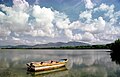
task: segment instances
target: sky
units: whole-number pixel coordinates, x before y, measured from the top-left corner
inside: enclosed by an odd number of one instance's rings
[[[0,45],[19,45],[24,44],[28,45],[43,44],[53,42],[66,42],[71,41],[84,42],[92,44],[105,44],[110,43],[114,41],[119,38],[120,38],[120,0],[0,0]]]

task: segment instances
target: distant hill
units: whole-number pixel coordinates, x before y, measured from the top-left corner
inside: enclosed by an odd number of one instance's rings
[[[86,46],[91,44],[80,42],[70,42],[66,43],[62,42],[56,42],[58,43],[53,43],[43,44],[39,44],[32,46],[35,48],[43,48],[54,47],[58,47],[71,46]]]
[[[80,42],[71,41],[71,42],[64,43],[64,42],[51,43],[43,44],[37,44],[32,46],[28,45],[21,45],[13,46],[9,45],[5,46],[0,46],[0,48],[44,48],[55,47],[59,47],[72,46],[89,46],[91,44]]]

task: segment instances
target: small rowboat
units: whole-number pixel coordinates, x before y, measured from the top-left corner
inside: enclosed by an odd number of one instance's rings
[[[68,61],[68,59],[61,59],[57,61],[49,60],[51,61],[38,62],[31,62],[26,64],[27,66],[28,71],[43,71],[57,69],[62,67],[66,67],[65,66]]]
[[[27,75],[28,73],[29,75],[37,77],[37,76],[40,77],[55,77],[56,74],[56,76],[60,75],[58,76],[63,75],[60,77],[64,77],[62,76],[68,74],[68,70],[64,67],[63,67],[56,69],[52,70],[40,71],[33,72],[31,71],[27,71]],[[43,76],[40,76],[41,75]]]

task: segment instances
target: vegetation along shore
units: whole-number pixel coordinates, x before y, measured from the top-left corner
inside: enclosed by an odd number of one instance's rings
[[[90,45],[88,44],[80,46],[62,46],[58,47],[60,46],[56,47],[46,47],[32,46],[21,45],[15,46],[11,46],[1,47],[1,49],[112,49],[110,50],[115,51],[120,50],[120,39],[118,39],[113,43],[112,43],[104,45]]]

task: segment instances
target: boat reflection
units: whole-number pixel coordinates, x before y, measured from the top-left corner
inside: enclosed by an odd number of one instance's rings
[[[52,70],[42,71],[33,72],[27,71],[27,74],[32,76],[33,77],[59,77],[57,76],[61,77],[66,76],[68,74],[68,70],[64,67],[61,68]]]

